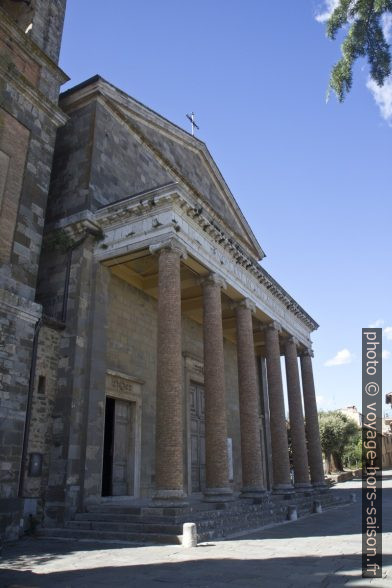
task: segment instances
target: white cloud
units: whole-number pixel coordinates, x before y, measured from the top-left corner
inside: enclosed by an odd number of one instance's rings
[[[325,0],[324,11],[316,15],[315,19],[320,23],[325,23],[330,17],[332,13],[339,4],[340,0]]]
[[[387,42],[390,43],[392,40],[392,14],[388,12],[382,15],[382,26],[383,32]]]
[[[369,78],[367,82],[367,87],[371,92],[375,101],[379,108],[382,118],[387,121],[390,126],[392,126],[392,75],[385,80],[383,86],[379,86],[373,79]]]
[[[382,351],[382,359],[389,359],[391,355],[391,352],[387,350],[383,350],[385,351]]]
[[[379,328],[383,326],[385,321],[382,319],[378,319],[369,325],[369,328]]]
[[[337,354],[332,358],[328,360],[323,364],[328,367],[333,366],[342,365],[351,363],[354,357],[354,354],[353,354],[346,348],[337,352]]]
[[[326,398],[322,395],[316,395],[316,401],[318,406],[324,408],[326,408],[330,406],[331,404],[331,400],[328,398]]]
[[[387,340],[392,340],[392,328],[391,326],[384,328],[384,336],[385,336]]]

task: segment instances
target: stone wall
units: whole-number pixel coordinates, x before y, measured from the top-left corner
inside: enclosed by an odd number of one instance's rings
[[[22,502],[18,495],[20,464],[25,422],[27,393],[29,384],[29,368],[31,364],[32,347],[36,319],[39,309],[38,305],[22,300],[14,294],[0,289],[0,531],[6,539],[14,540],[18,537],[20,516]]]
[[[47,485],[48,481],[51,450],[53,442],[53,412],[57,390],[59,353],[59,349],[62,331],[47,325],[43,325],[39,333],[31,413],[31,418],[28,436],[26,467],[24,475],[23,491],[24,505],[24,528],[30,532],[38,522],[42,520]],[[33,459],[41,459],[41,465],[35,472],[32,467]]]
[[[65,218],[70,215],[89,209],[91,156],[94,140],[95,104],[91,103],[81,107],[71,114],[67,125],[60,129],[57,135],[53,165],[53,170],[48,201],[47,222]]]
[[[24,34],[23,20],[15,19],[15,12],[27,10],[27,5],[1,0],[0,7],[0,167],[3,177],[0,183],[0,319],[1,326],[0,349],[0,372],[2,376],[0,383],[1,404],[0,413],[0,461],[2,468],[0,479],[0,532],[8,540],[18,536],[23,500],[19,492],[19,484],[34,334],[42,309],[35,301],[35,292],[56,129],[67,119],[57,106],[59,87],[67,78],[56,65],[60,44],[65,4],[65,0],[55,0],[51,3],[41,0],[34,1],[33,27],[34,33]]]
[[[57,388],[57,379],[59,356],[59,348],[62,331],[43,324],[39,334],[37,358],[35,374],[31,416],[31,424],[28,439],[28,447],[27,451],[28,461],[32,453],[42,454],[43,464],[41,475],[31,477],[28,466],[26,469],[23,493],[24,497],[35,498],[40,498],[44,497],[48,476],[49,458],[50,448],[52,444],[53,410]]]
[[[156,188],[174,181],[174,177],[165,170],[154,155],[132,131],[106,108],[98,102],[96,111],[95,134],[95,143],[92,161],[91,174],[92,199],[91,204],[93,209],[97,208],[147,190]]]
[[[48,208],[48,220],[52,221],[87,210],[95,211],[101,206],[118,201],[135,194],[164,185],[173,181],[172,177],[157,161],[152,154],[131,131],[101,104],[96,99],[69,111],[70,122],[58,132]],[[66,103],[66,92],[62,102]]]

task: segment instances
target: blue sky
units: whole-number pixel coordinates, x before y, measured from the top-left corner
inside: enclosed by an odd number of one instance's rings
[[[329,72],[339,55],[339,43],[326,40],[324,26],[315,18],[326,10],[323,1],[293,2],[262,2],[255,0],[115,0],[109,4],[106,0],[68,0],[60,66],[68,73],[72,86],[97,73],[177,124],[189,130],[185,114],[194,110],[200,127],[198,137],[205,141],[267,255],[263,265],[321,325],[313,337],[315,354],[314,365],[319,407],[327,410],[355,404],[361,407],[361,328],[377,323],[384,328],[383,351],[392,353],[391,199],[392,83],[376,94],[367,87],[368,75],[366,63],[356,65],[353,91],[342,106],[332,96],[327,105],[325,98]],[[384,392],[392,391],[392,355],[383,361]]]

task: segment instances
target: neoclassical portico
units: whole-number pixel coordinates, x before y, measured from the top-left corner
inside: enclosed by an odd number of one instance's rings
[[[240,431],[241,435],[242,497],[261,497],[265,492],[262,475],[263,470],[259,421],[259,384],[255,358],[257,354],[264,356],[267,362],[269,412],[272,452],[273,492],[282,493],[311,489],[311,485],[323,484],[323,473],[311,361],[311,351],[277,321],[260,312],[257,302],[237,291],[215,267],[209,268],[196,259],[193,252],[181,235],[171,233],[149,247],[149,252],[158,259],[157,285],[158,325],[156,408],[156,441],[155,492],[151,505],[185,505],[188,493],[183,430],[186,425],[182,373],[181,313],[189,309],[194,315],[198,310],[203,329],[203,350],[205,401],[205,437],[206,483],[203,492],[205,501],[219,502],[233,499],[233,492],[228,475],[226,394],[223,345],[224,337],[230,335],[235,339],[237,351]],[[294,472],[294,487],[291,481],[281,362],[281,354],[285,357]],[[224,316],[222,308],[222,295],[225,299],[225,308],[231,311],[233,319]],[[118,273],[121,263],[103,262]],[[191,266],[195,274],[194,278],[181,277]],[[299,377],[299,355],[301,360],[303,391]],[[191,283],[193,289],[191,298],[184,296]],[[302,404],[304,400],[307,423],[306,433]],[[200,289],[195,297],[195,288]]]
[[[274,492],[285,493],[311,488],[310,474],[314,485],[323,484],[322,464],[314,389],[311,368],[310,353],[305,350],[301,352],[305,408],[307,412],[309,457],[307,446],[298,363],[299,343],[292,335],[286,335],[281,344],[278,338],[283,329],[275,320],[262,326],[265,337],[264,347],[267,360],[267,369],[272,449],[273,486]],[[157,492],[155,497],[160,505],[163,497],[170,503],[179,504],[185,496],[184,485],[185,477],[181,469],[183,451],[181,432],[182,397],[181,388],[181,372],[180,309],[181,305],[180,260],[185,257],[184,248],[177,239],[172,238],[166,242],[151,249],[160,251],[158,302],[158,322],[159,328],[158,347],[157,414]],[[228,479],[227,434],[223,344],[223,325],[221,292],[228,287],[222,277],[213,272],[201,279],[203,315],[206,441],[206,476],[205,501],[232,500],[232,492]],[[233,303],[236,320],[236,340],[237,344],[242,473],[243,483],[241,497],[254,497],[265,493],[261,474],[262,460],[258,422],[258,389],[252,316],[257,306],[248,299]],[[281,348],[285,357],[294,471],[294,488],[291,482],[281,363]],[[312,465],[309,473],[309,460]]]

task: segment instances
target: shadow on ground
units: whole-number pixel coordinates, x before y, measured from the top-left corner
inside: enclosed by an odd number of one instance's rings
[[[162,585],[185,588],[261,588],[319,586],[359,585],[368,587],[374,584],[359,582],[361,566],[361,484],[332,490],[342,495],[355,493],[357,502],[326,510],[325,512],[304,517],[295,522],[279,525],[227,541],[215,541],[206,547],[188,551],[178,546],[155,547],[138,546],[129,544],[40,540],[26,539],[4,548],[0,574],[0,588],[90,588],[109,587],[154,588]],[[383,532],[392,532],[392,488],[384,488],[383,493]],[[392,545],[389,536],[384,539],[383,567],[392,566]],[[324,537],[329,546],[326,554],[322,554]],[[300,541],[304,537],[312,541]]]
[[[360,576],[361,559],[359,555],[352,556],[314,557],[286,557],[261,560],[219,559],[202,559],[184,562],[137,565],[118,567],[111,566],[92,569],[79,569],[42,574],[14,570],[0,574],[0,585],[4,588],[24,587],[63,588],[117,587],[148,588],[167,586],[182,588],[235,588],[270,587],[337,586],[344,585],[349,581]],[[392,556],[384,556],[384,565],[392,565]]]

